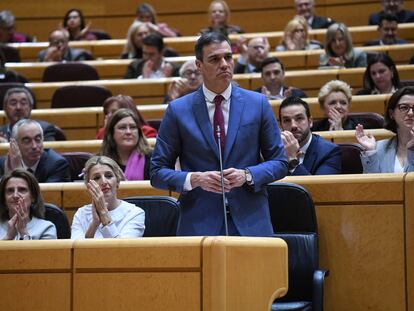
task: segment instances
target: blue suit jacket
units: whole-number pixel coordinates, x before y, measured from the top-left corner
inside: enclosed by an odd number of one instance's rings
[[[151,184],[155,187],[181,192],[179,200],[182,206],[178,231],[178,235],[218,235],[223,224],[222,196],[202,189],[198,187],[188,192],[183,192],[183,186],[188,172],[219,170],[219,160],[218,147],[215,141],[202,88],[172,102],[167,109],[160,128],[151,164]],[[232,90],[228,127],[223,157],[223,168],[250,169],[255,184],[251,187],[246,185],[232,189],[226,196],[233,220],[240,234],[252,236],[272,236],[273,231],[269,216],[268,201],[265,184],[284,177],[287,173],[287,163],[278,125],[268,102],[262,94],[242,89],[233,85]],[[182,171],[174,171],[176,158],[179,157]]]
[[[341,174],[341,151],[338,145],[332,143],[315,134],[312,134],[312,140],[306,152],[305,157],[303,163],[296,167],[296,168],[291,175],[316,175]]]

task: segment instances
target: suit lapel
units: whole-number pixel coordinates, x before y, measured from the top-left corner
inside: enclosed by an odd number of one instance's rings
[[[45,168],[46,160],[46,154],[47,150],[45,149],[44,149],[42,154],[35,172],[34,173],[35,176],[38,181],[39,182],[40,182],[45,179],[43,177],[46,171],[46,166]]]
[[[232,147],[234,143],[239,129],[241,118],[245,105],[245,101],[242,97],[240,93],[238,88],[233,83],[232,87],[231,102],[230,104],[229,119],[226,138],[224,154],[224,163],[229,156]]]
[[[214,135],[208,113],[207,106],[205,101],[205,97],[201,86],[194,96],[193,112],[197,123],[205,139],[208,143],[218,158],[218,147],[214,139]]]
[[[310,168],[307,170],[312,173],[313,171],[317,156],[317,150],[315,150],[319,137],[315,135],[312,135],[312,139],[310,144],[306,152],[303,163],[306,168]]]

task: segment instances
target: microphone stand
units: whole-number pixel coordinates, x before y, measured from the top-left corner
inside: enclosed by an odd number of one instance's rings
[[[228,235],[228,222],[227,217],[226,200],[224,186],[224,181],[223,162],[222,158],[221,141],[221,133],[220,128],[218,125],[216,130],[217,136],[217,138],[219,153],[220,172],[221,178],[221,184],[222,200],[224,217],[225,233],[227,237]]]

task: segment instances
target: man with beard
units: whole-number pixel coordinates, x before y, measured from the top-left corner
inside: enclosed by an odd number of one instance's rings
[[[381,38],[367,42],[364,46],[388,45],[405,44],[409,43],[405,40],[398,38],[397,34],[398,26],[398,20],[396,16],[392,14],[386,13],[380,16],[380,20],[378,26],[378,31]]]
[[[369,25],[378,25],[380,20],[380,16],[385,13],[390,13],[396,15],[397,19],[398,19],[398,23],[409,23],[414,22],[414,11],[404,10],[403,7],[403,0],[382,0],[381,3],[382,11],[380,12],[374,13],[369,16]]]
[[[291,96],[283,100],[279,109],[279,113],[280,123],[283,130],[281,133],[284,144],[285,150],[289,162],[289,171],[290,175],[316,175],[341,174],[341,150],[337,145],[327,141],[318,135],[311,133],[312,119],[308,104],[300,98]]]

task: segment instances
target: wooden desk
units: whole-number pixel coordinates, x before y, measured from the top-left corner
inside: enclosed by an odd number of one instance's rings
[[[174,237],[172,238],[156,238],[61,241],[6,241],[0,244],[1,271],[0,278],[0,289],[3,294],[0,303],[1,310],[82,310],[125,310],[130,309],[146,311],[151,310],[183,310],[228,311],[269,310],[273,299],[285,295],[288,285],[287,260],[287,245],[283,240],[274,238],[222,237]]]

